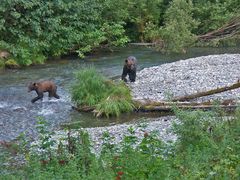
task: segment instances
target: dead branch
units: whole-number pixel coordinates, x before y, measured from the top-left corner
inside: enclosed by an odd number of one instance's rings
[[[151,112],[153,111],[168,112],[172,111],[173,107],[176,107],[180,109],[189,110],[194,110],[198,109],[205,110],[209,110],[215,107],[219,107],[226,110],[231,111],[237,108],[237,103],[236,101],[231,99],[228,99],[221,102],[217,105],[213,102],[208,101],[208,102],[197,103],[195,102],[162,102],[144,101],[146,102],[140,101],[142,102],[137,101],[135,102],[137,111]]]
[[[207,96],[223,92],[238,88],[240,87],[240,83],[239,81],[236,83],[232,84],[232,85],[219,88],[203,92],[201,92],[193,94],[180,97],[173,98],[173,101],[186,101],[192,99],[194,99],[200,97]]]
[[[207,33],[203,35],[199,35],[197,38],[202,41],[209,41],[215,39],[221,39],[231,37],[239,33],[240,33],[240,17],[236,17],[226,24],[218,29]]]

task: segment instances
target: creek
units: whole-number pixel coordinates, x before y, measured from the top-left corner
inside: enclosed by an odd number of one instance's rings
[[[130,122],[138,121],[147,116],[156,117],[162,114],[150,114],[140,113],[124,114],[117,118],[96,118],[90,113],[80,113],[72,109],[72,105],[70,94],[71,85],[74,81],[74,72],[86,66],[92,65],[96,67],[98,71],[110,78],[120,77],[124,61],[127,56],[134,55],[138,60],[138,70],[148,67],[165,63],[168,63],[187,58],[213,54],[234,53],[239,53],[239,47],[233,48],[192,48],[185,54],[162,54],[149,48],[141,47],[135,47],[129,46],[129,47],[118,49],[112,53],[106,52],[97,53],[80,60],[76,57],[69,57],[58,60],[50,60],[45,64],[32,66],[17,70],[8,70],[0,71],[0,141],[4,140],[9,141],[15,139],[20,133],[24,132],[31,137],[36,137],[36,125],[39,119],[42,118],[49,122],[49,129],[57,129],[67,127],[70,122],[72,128],[83,127],[94,127],[105,126]],[[36,96],[35,92],[27,93],[27,87],[29,82],[41,80],[46,80],[46,79],[54,81],[58,87],[58,94],[62,98],[49,100],[46,93],[43,100],[32,104],[31,99]]]

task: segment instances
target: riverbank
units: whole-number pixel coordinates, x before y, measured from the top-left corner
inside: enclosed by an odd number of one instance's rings
[[[137,73],[137,78],[136,82],[127,84],[130,86],[134,100],[142,100],[142,99],[154,101],[166,101],[170,95],[175,97],[213,89],[229,85],[240,80],[240,54],[223,54],[221,55],[215,55],[203,56],[160,65],[148,68],[145,68]],[[172,116],[163,117],[148,119],[146,121],[146,130],[141,129],[141,124],[126,124],[110,126],[106,127],[88,128],[85,129],[89,134],[95,150],[100,148],[102,143],[102,136],[104,132],[109,132],[109,135],[113,137],[112,143],[119,143],[123,139],[124,135],[129,135],[128,128],[133,127],[136,131],[136,135],[140,139],[144,136],[144,132],[150,133],[151,132],[156,132],[157,136],[163,140],[163,141],[176,140],[176,136],[171,133],[172,122],[176,121],[176,117]],[[233,90],[221,93],[195,99],[196,102],[230,99],[238,99],[240,94],[240,89]],[[64,136],[64,132],[59,131],[53,139],[58,139]]]
[[[139,100],[162,101],[168,100],[168,98],[182,96],[205,91],[213,89],[220,87],[228,86],[240,80],[240,54],[224,54],[220,55],[214,55],[204,56],[182,60],[176,62],[164,64],[157,66],[146,68],[137,73],[137,78],[136,82],[129,85],[132,90],[132,95],[135,100]],[[233,90],[212,95],[195,99],[196,102],[211,101],[215,100],[232,99],[237,99],[240,94],[240,89]]]
[[[81,128],[77,130],[71,130],[71,136],[76,137],[78,136],[79,131],[83,130],[87,132],[92,143],[92,151],[97,154],[99,153],[102,147],[103,141],[103,137],[105,133],[108,133],[110,138],[109,137],[109,142],[112,144],[118,144],[122,142],[125,136],[129,136],[132,135],[137,137],[139,143],[146,135],[151,134],[153,134],[158,138],[165,142],[174,142],[177,138],[177,136],[173,133],[171,129],[174,122],[178,122],[175,116],[162,116],[164,117],[142,119],[141,122],[133,123],[126,123],[118,125],[108,126],[104,127],[86,128]],[[66,139],[68,135],[69,131],[59,130],[61,131],[55,131],[55,135],[52,136],[52,140],[54,140],[58,142],[60,140]],[[35,143],[33,144],[37,143],[39,142],[33,142]]]

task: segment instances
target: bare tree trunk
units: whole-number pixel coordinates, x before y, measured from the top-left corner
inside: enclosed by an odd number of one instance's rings
[[[230,90],[235,89],[240,87],[240,83],[238,80],[238,82],[231,85],[232,86],[227,86],[211,90],[203,92],[201,92],[193,94],[180,97],[173,98],[173,101],[186,101],[192,99],[194,99],[200,97],[211,95],[223,92]]]
[[[171,112],[174,106],[180,109],[191,110],[201,109],[202,110],[209,110],[215,107],[219,107],[229,111],[235,110],[237,107],[237,102],[231,99],[228,99],[221,102],[217,105],[215,103],[211,102],[204,102],[200,103],[192,102],[154,102],[150,101],[144,102],[139,102],[137,101],[135,102],[136,106],[136,110],[139,111],[150,112],[154,111],[165,112]]]

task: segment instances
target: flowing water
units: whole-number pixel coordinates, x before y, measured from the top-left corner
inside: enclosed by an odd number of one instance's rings
[[[103,74],[111,78],[120,76],[125,58],[130,55],[137,57],[138,61],[138,70],[143,68],[188,58],[211,54],[234,53],[240,53],[239,48],[196,48],[189,50],[188,54],[176,55],[164,55],[147,48],[133,47],[129,47],[120,49],[110,53],[102,52],[93,56],[90,56],[83,60],[80,60],[75,57],[69,57],[64,59],[48,61],[48,63],[44,65],[33,66],[18,70],[10,70],[0,71],[0,141],[5,140],[11,140],[17,137],[21,132],[25,132],[32,137],[36,137],[36,130],[35,126],[40,118],[43,118],[48,121],[51,129],[57,129],[65,126],[69,123],[71,123],[73,127],[90,127],[103,126],[115,124],[119,124],[124,122],[137,121],[147,116],[159,116],[159,114],[151,114],[151,115],[142,113],[138,114],[125,114],[118,118],[112,118],[108,119],[104,118],[99,119],[93,117],[92,113],[80,113],[73,110],[70,95],[70,87],[74,80],[74,72],[87,65],[93,65]],[[58,100],[54,99],[49,100],[46,93],[43,100],[32,104],[31,99],[36,96],[35,92],[27,93],[27,86],[31,81],[42,80],[45,79],[53,80],[58,85],[58,94],[62,97]]]

